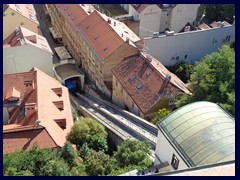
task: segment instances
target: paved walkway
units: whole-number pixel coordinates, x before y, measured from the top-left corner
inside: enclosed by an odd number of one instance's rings
[[[53,54],[53,64],[54,64],[60,61],[55,52],[54,49],[56,47],[63,46],[55,43],[50,33],[49,27],[51,27],[52,26],[50,20],[49,20],[47,15],[46,14],[47,9],[46,8],[44,4],[34,4],[34,7],[37,14],[37,18],[39,22],[40,32],[41,30],[42,36],[44,36],[46,38],[52,50]]]

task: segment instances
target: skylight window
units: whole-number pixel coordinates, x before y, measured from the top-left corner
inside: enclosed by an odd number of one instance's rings
[[[143,84],[141,82],[137,87],[138,91],[139,90],[142,88]]]
[[[129,80],[132,81],[136,78],[136,77],[135,73]]]

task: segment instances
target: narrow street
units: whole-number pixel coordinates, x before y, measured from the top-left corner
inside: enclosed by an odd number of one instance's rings
[[[55,43],[50,33],[49,27],[52,27],[51,22],[47,15],[46,14],[47,9],[46,8],[44,4],[34,4],[35,12],[36,10],[37,15],[36,15],[39,22],[40,32],[41,30],[42,36],[44,36],[46,38],[52,50],[53,54],[53,61],[52,63],[54,64],[60,61],[54,50],[55,47],[58,47],[62,45]]]

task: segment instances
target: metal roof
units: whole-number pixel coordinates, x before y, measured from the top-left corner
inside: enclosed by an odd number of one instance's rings
[[[231,160],[235,160],[235,122],[234,118],[218,105],[210,102],[200,101],[202,102],[195,102],[178,109],[166,117],[157,124],[161,132],[166,136],[169,141],[175,148],[185,160],[189,166],[193,166],[209,164],[227,161]]]
[[[84,76],[84,75],[81,71],[76,68],[74,64],[65,64],[55,67],[56,73],[60,76],[62,80],[64,80],[74,77]]]

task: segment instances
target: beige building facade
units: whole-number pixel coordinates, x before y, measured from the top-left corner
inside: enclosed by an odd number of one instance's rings
[[[110,97],[111,95],[112,71],[111,73],[112,68],[118,64],[124,57],[131,55],[136,54],[138,51],[134,43],[140,40],[127,26],[120,22],[112,19],[94,10],[92,6],[88,5],[70,4],[63,4],[59,5],[48,5],[49,13],[51,17],[54,27],[56,27],[62,35],[63,43],[67,49],[75,59],[78,66],[83,68],[88,75],[88,76],[103,93]]]
[[[3,7],[3,40],[9,36],[18,26],[21,26],[26,28],[34,32],[35,33],[39,34],[39,23],[36,17],[36,13],[33,5],[31,4],[4,4]]]

